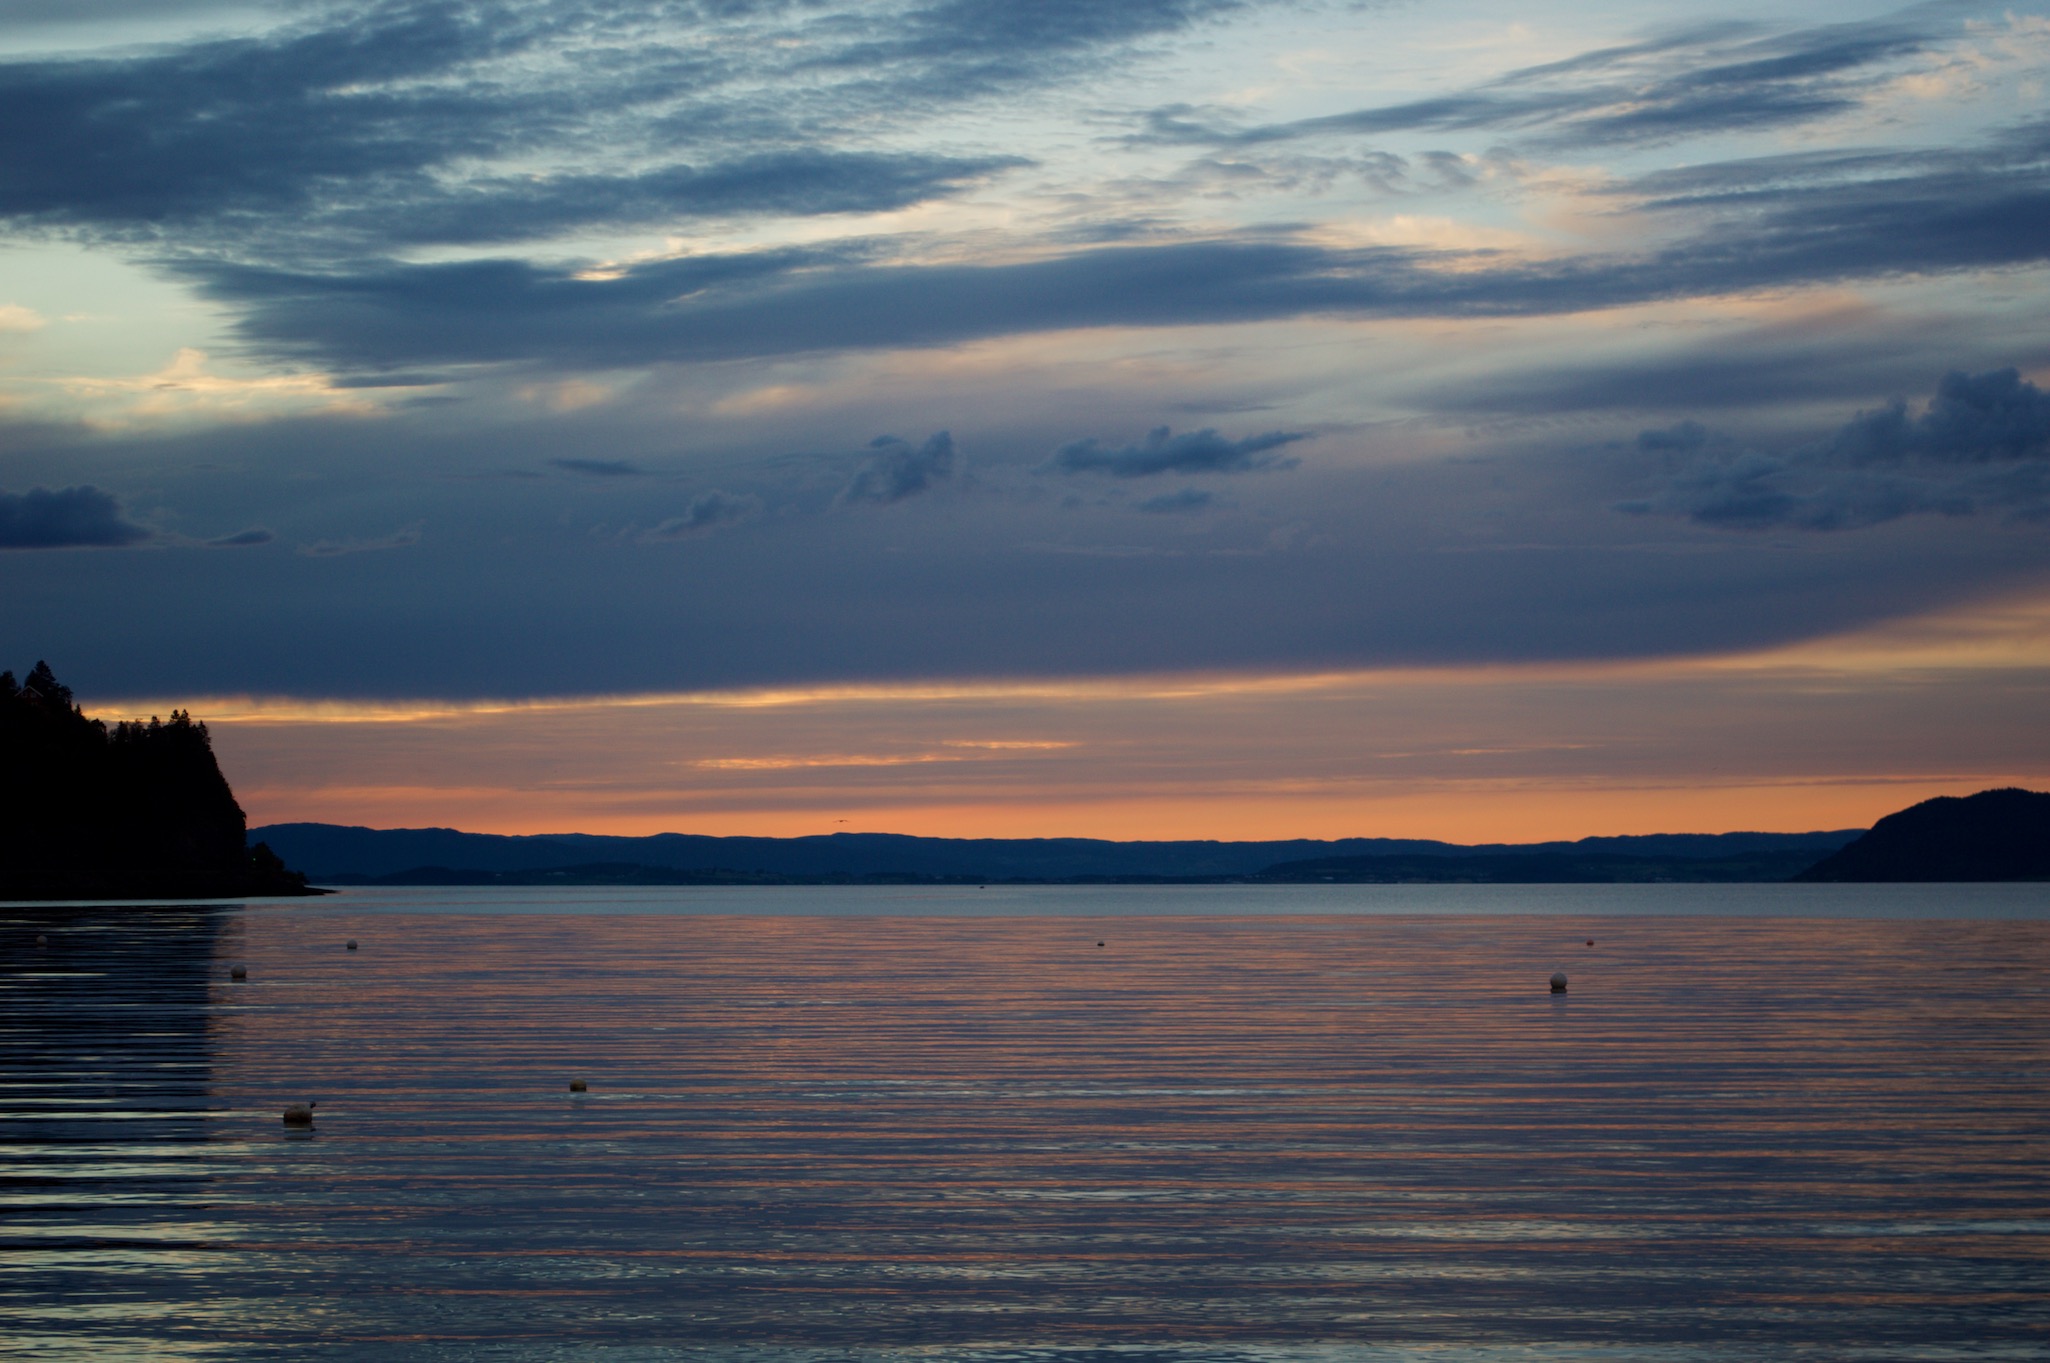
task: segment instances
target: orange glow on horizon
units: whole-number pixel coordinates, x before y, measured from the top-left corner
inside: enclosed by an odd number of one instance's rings
[[[1922,800],[2004,785],[2050,784],[2038,773],[2019,777],[1986,776],[1940,779],[1912,776],[1847,783],[1652,789],[1438,789],[1347,801],[1290,798],[1136,799],[1124,802],[1057,800],[1004,803],[899,805],[839,817],[820,810],[713,810],[676,814],[619,813],[529,792],[425,787],[301,791],[253,791],[244,797],[253,825],[303,821],[387,827],[457,827],[464,831],[513,835],[577,833],[641,836],[672,832],[720,836],[794,837],[847,832],[958,838],[1091,838],[1118,841],[1339,839],[1357,837],[1432,839],[1461,844],[1520,843],[1653,833],[1802,832],[1868,827],[1880,817]]]
[[[941,836],[1228,840],[1372,836],[1512,843],[1652,832],[1795,831],[1856,827],[1929,796],[2050,780],[2050,597],[1987,605],[1770,650],[1713,657],[1301,673],[879,683],[577,698],[367,703],[277,698],[193,699],[104,707],[109,717],[188,709],[207,723],[252,824],[303,821],[515,833],[693,833],[780,836],[868,830]]]

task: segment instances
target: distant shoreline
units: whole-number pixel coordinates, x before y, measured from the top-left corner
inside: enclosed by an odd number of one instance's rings
[[[1791,883],[1793,875],[1744,874],[1715,863],[1674,863],[1610,868],[1564,865],[1549,873],[1516,866],[1477,867],[1460,858],[1444,858],[1459,864],[1440,867],[1371,867],[1348,874],[1278,872],[1253,875],[1083,875],[1054,877],[943,875],[892,873],[798,875],[721,869],[689,870],[637,865],[593,865],[500,872],[425,866],[374,877],[348,873],[322,878],[322,883],[338,889],[380,887],[563,887],[934,886],[1104,886],[1388,884],[1528,884]],[[1798,858],[1795,869],[1806,869],[1811,860]]]
[[[1413,839],[1111,841],[1087,838],[961,839],[873,833],[838,833],[790,838],[726,837],[672,833],[638,837],[581,834],[493,835],[446,829],[379,829],[311,823],[281,824],[250,830],[318,884],[411,886],[972,885],[1776,883],[1794,881],[1904,882],[2050,880],[2050,794],[2001,789],[1928,800],[1881,819],[1873,828],[1794,833],[1663,834],[1589,837],[1570,843],[1464,845]]]
[[[1859,829],[1800,834],[1661,835],[1588,839],[1578,843],[1478,846],[1391,839],[1119,842],[1090,839],[949,839],[887,834],[836,834],[784,839],[667,834],[636,838],[585,835],[517,836],[296,824],[253,829],[322,885],[513,886],[1212,884],[1773,882],[1788,880],[1859,837]]]
[[[146,875],[127,877],[94,875],[86,873],[45,880],[23,876],[9,877],[0,887],[0,903],[101,903],[210,901],[316,897],[334,894],[335,890],[278,878],[202,879]]]

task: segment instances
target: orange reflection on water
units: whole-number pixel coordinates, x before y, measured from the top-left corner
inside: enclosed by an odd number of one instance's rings
[[[1077,918],[360,914],[341,904],[251,912],[224,948],[249,964],[249,984],[215,986],[216,1090],[254,1161],[224,1193],[253,1227],[244,1268],[288,1304],[277,1338],[357,1339],[433,1316],[442,1341],[531,1345],[649,1340],[846,1349],[946,1345],[963,1358],[1077,1342],[1206,1341],[1245,1350],[1314,1342],[1581,1341],[1687,1352],[1717,1341],[1941,1340],[1961,1327],[2015,1342],[2048,1340],[2049,929],[2043,923],[1525,917]],[[320,1100],[316,1140],[276,1140],[276,1109],[301,1097]],[[1551,997],[1544,979],[1563,963],[1572,992]]]

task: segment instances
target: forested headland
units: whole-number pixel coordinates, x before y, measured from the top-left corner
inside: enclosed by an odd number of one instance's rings
[[[206,727],[181,710],[164,719],[107,724],[86,716],[46,663],[39,662],[23,681],[0,672],[0,899],[155,899],[319,894],[261,843],[247,847],[246,819],[215,759]]]

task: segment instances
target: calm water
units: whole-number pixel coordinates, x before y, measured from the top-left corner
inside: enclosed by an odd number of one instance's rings
[[[0,909],[0,1357],[729,1360],[1121,1360],[1432,1360],[2043,1359],[2050,1339],[2050,887],[1660,887],[382,892],[284,906]],[[319,1100],[313,1133],[281,1126],[286,1102]]]

